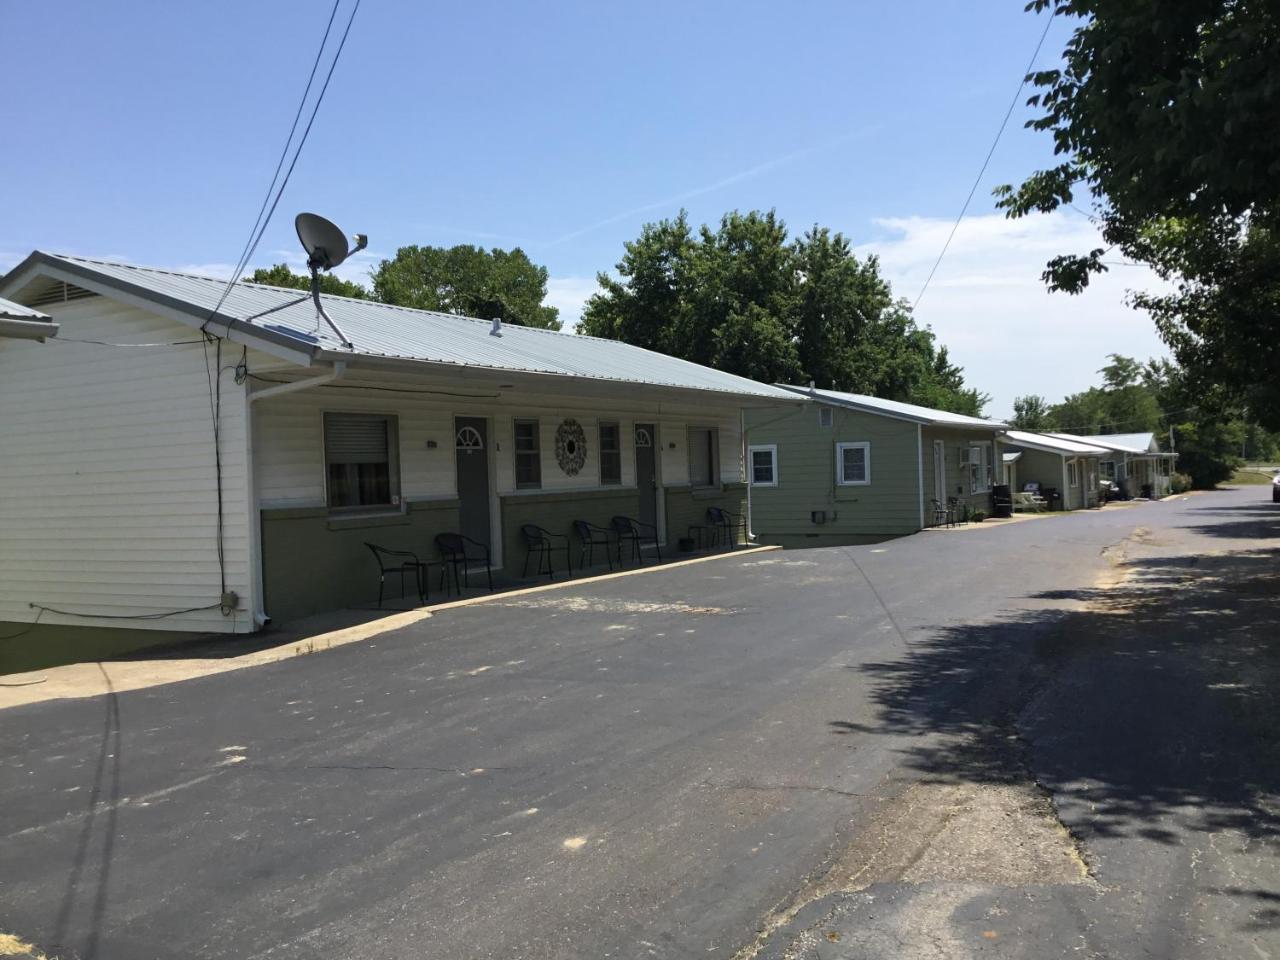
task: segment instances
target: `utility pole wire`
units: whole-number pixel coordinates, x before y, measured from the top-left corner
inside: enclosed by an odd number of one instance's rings
[[[960,224],[964,217],[1022,93],[1029,75],[1037,59],[1055,15],[1051,13],[1009,106],[965,201],[960,213],[952,227],[945,243],[930,271],[920,292],[913,303],[913,311],[919,304],[946,254]]]

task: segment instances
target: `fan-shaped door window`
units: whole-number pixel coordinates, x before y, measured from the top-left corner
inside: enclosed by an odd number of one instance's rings
[[[466,425],[459,429],[456,436],[456,450],[468,452],[482,450],[484,446],[484,441],[479,431],[470,425]]]
[[[642,448],[650,448],[654,445],[652,435],[649,429],[645,427],[637,427],[635,433],[635,446]]]

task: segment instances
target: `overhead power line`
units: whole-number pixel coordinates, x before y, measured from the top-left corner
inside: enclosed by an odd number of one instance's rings
[[[958,228],[964,217],[1022,93],[1028,76],[1033,68],[1053,21],[1055,14],[1051,13],[1032,55],[1024,71],[1020,82],[958,216],[955,221],[942,248],[913,304],[913,309],[918,306],[948,250]]]

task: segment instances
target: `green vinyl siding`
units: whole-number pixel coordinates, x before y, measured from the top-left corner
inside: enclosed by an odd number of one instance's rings
[[[1057,490],[1059,494],[1065,495],[1064,485],[1065,481],[1063,457],[1058,454],[1024,448],[1022,457],[1018,460],[1018,482],[1020,490],[1028,483],[1039,483],[1042,494],[1049,489]]]
[[[786,413],[776,409],[746,412],[747,445],[777,444],[777,486],[751,488],[752,530],[760,541],[788,546],[870,542],[919,530],[920,513],[917,427],[914,423],[832,406],[832,427],[820,426],[819,404],[810,403]],[[836,483],[836,443],[866,442],[870,444],[870,484],[844,486]],[[824,514],[826,522],[814,523],[813,512]]]
[[[971,494],[970,479],[966,466],[961,465],[965,455],[972,446],[986,446],[992,465],[992,485],[1002,483],[1001,447],[995,443],[995,429],[974,430],[926,426],[922,428],[924,497],[926,507],[931,508],[935,493],[935,441],[941,441],[945,458],[945,488],[948,499],[955,498],[969,506],[970,510],[980,510],[989,514],[991,510],[990,490]],[[932,509],[926,511],[926,519],[931,521]]]

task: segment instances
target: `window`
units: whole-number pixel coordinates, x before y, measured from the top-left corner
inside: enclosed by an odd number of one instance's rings
[[[515,451],[514,449],[516,489],[536,489],[541,487],[541,469],[539,431],[539,424],[537,420],[516,420],[514,426]]]
[[[836,482],[840,485],[870,485],[870,442],[865,442],[836,443]]]
[[[621,484],[621,452],[620,429],[618,423],[600,422],[599,428],[600,484]]]
[[[399,506],[398,443],[397,417],[388,415],[325,413],[323,418],[327,503],[331,509],[339,510],[376,507]]]
[[[818,409],[819,426],[823,428],[828,428],[832,426],[833,422],[833,411],[831,407],[821,406]]]
[[[776,445],[749,446],[750,481],[753,486],[772,487],[778,485],[777,455],[777,449]]]
[[[688,431],[689,459],[689,470],[690,482],[693,487],[713,487],[717,484],[718,448],[718,431],[714,428],[690,427]]]
[[[1068,482],[1070,487],[1078,487],[1080,480],[1080,469],[1079,462],[1075,460],[1070,460],[1067,465],[1068,473]]]
[[[1099,465],[1102,477],[1108,480],[1114,480],[1116,476],[1116,465],[1114,460],[1102,460]]]
[[[970,494],[976,494],[990,491],[993,481],[992,449],[990,444],[973,445],[969,448],[968,465],[970,477]]]

